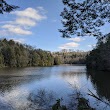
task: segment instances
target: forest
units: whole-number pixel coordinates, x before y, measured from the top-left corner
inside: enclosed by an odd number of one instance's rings
[[[69,0],[53,1],[49,0],[44,3],[44,1],[40,1],[34,0],[32,2],[28,1],[22,0],[22,4],[19,0],[16,4],[16,1],[12,2],[13,6],[8,0],[0,0],[0,14],[3,15],[0,22],[1,26],[1,36],[7,35],[7,33],[2,33],[8,31],[9,36],[8,34],[5,39],[0,39],[0,97],[0,109],[5,110],[31,110],[71,110],[110,110],[110,88],[108,84],[110,83],[110,44],[110,34],[109,30],[110,16],[110,0]],[[57,26],[61,29],[57,29],[60,33],[62,38],[67,38],[84,37],[88,39],[89,37],[96,38],[97,42],[96,46],[93,50],[85,52],[86,51],[63,50],[55,52],[48,51],[36,48],[32,46],[25,44],[19,43],[11,39],[13,37],[9,35],[13,35],[17,35],[16,37],[31,35],[35,37],[38,31],[38,35],[48,37],[47,41],[52,44],[49,46],[55,46],[54,43],[59,42],[58,39],[53,43],[54,36],[59,36],[56,31],[56,26]],[[73,48],[80,46],[84,47],[91,43],[95,43],[91,39],[86,41],[80,45],[80,40],[73,40],[69,43],[67,43],[62,47],[66,48],[65,45],[69,48],[75,49]],[[37,26],[42,20],[45,20],[40,28],[40,24],[38,29],[32,27]],[[60,20],[63,27],[59,27],[59,20]],[[11,13],[9,14],[16,18],[12,18],[6,13]],[[46,47],[47,43],[40,43]],[[70,64],[68,65],[56,66],[61,64]],[[53,37],[51,42],[49,36]],[[58,19],[60,15],[63,19]],[[38,37],[37,37],[37,40],[42,40]],[[28,40],[32,40],[31,36]],[[20,68],[22,67],[30,67],[28,68]],[[55,30],[53,32],[51,28]],[[37,67],[35,68],[29,68],[31,67]],[[94,71],[96,70],[102,70],[100,71]],[[58,16],[59,12],[61,14]],[[62,2],[63,8],[61,5]],[[43,42],[44,37],[42,39]]]
[[[89,52],[80,51],[68,50],[65,49],[59,52],[55,52],[54,51],[53,56],[58,58],[61,64],[86,64],[86,57]]]
[[[37,66],[49,66],[63,64],[86,64],[88,69],[89,68],[90,68],[98,70],[110,70],[110,57],[109,59],[110,53],[110,34],[107,35],[106,39],[101,40],[103,41],[98,42],[96,48],[89,52],[80,51],[76,51],[66,50],[67,49],[57,52],[53,52],[45,51],[40,49],[36,49],[29,45],[23,44],[18,43],[12,40],[2,39],[0,41],[0,67],[20,67]]]
[[[8,41],[6,39],[0,40],[0,66],[2,67],[7,66],[12,67],[16,67],[35,66],[47,66],[61,64],[85,64],[86,62],[87,68],[92,68],[98,70],[110,70],[110,60],[109,56],[110,54],[109,49],[110,51],[110,44],[109,46],[110,40],[110,34],[106,35],[103,35],[103,34],[99,28],[105,25],[106,21],[108,23],[110,22],[110,18],[109,7],[110,2],[108,0],[106,1],[99,1],[95,0],[91,1],[88,0],[80,3],[75,2],[77,1],[66,0],[62,0],[62,1],[64,5],[64,9],[61,13],[60,15],[62,18],[62,22],[63,28],[58,31],[62,33],[62,38],[69,38],[74,35],[81,36],[95,36],[98,41],[96,48],[92,50],[89,55],[89,52],[55,52],[53,53],[41,50],[42,49],[35,49],[30,46],[16,43],[12,40]],[[8,13],[14,10],[15,9],[19,8],[19,6],[10,5],[4,0],[2,0],[1,5],[0,13],[4,15],[4,12],[8,12]]]
[[[83,52],[79,51],[78,52],[72,51],[67,51],[55,52],[51,53],[53,52],[45,51],[40,49],[36,49],[29,45],[23,44],[18,43],[12,40],[2,39],[0,41],[0,67],[21,67],[38,66],[50,66],[62,64],[85,64],[85,60],[86,58],[87,52]]]
[[[108,25],[110,22],[110,15],[109,11],[110,7],[110,1],[108,0],[85,0],[81,2],[77,2],[77,0],[63,0],[64,8],[64,9],[61,13],[62,21],[63,29],[62,27],[59,31],[62,33],[62,37],[65,38],[69,38],[74,36],[72,35],[83,36],[89,36],[94,37],[98,40],[96,48],[93,49],[87,56],[86,62],[87,68],[89,68],[97,70],[105,70],[110,71],[110,38],[109,29],[107,33],[106,30],[107,30],[106,25]]]
[[[1,39],[0,42],[0,67],[20,67],[35,66],[50,66],[54,64],[54,59],[51,53],[51,52],[40,50],[42,49],[35,49],[31,46],[23,44],[18,43],[13,41],[14,40]]]
[[[87,60],[86,65],[87,63],[87,68],[89,68],[97,70],[110,71],[110,34],[107,34],[105,38],[97,43],[97,44],[96,48],[91,51],[89,55],[87,55]]]

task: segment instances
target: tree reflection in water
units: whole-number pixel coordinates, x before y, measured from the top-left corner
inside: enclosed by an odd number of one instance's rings
[[[90,78],[91,82],[92,82],[95,89],[96,89],[97,95],[97,96],[103,100],[108,101],[106,102],[110,102],[110,85],[109,87],[110,81],[110,76],[109,72],[93,71],[88,71],[87,73],[87,77]],[[40,108],[38,109],[43,110],[42,108],[45,108],[45,110],[51,110],[52,105],[55,104],[57,98],[58,99],[59,99],[55,93],[54,92],[50,92],[45,90],[38,90],[37,94],[36,95],[34,94],[30,94],[28,99],[31,103],[31,105],[30,103],[31,107]],[[69,110],[77,110],[77,102],[78,104],[77,97],[77,91],[73,91],[75,92],[73,93],[72,94],[68,96],[68,105],[66,102],[66,105],[68,109]],[[108,110],[110,109],[107,109],[106,105],[103,105],[102,109]],[[101,105],[98,103],[102,103],[100,101],[96,104]],[[66,74],[63,74],[63,78],[65,75]]]
[[[100,104],[99,103],[103,104],[103,109],[106,110],[110,110],[110,105],[105,104],[107,103],[110,104],[110,84],[109,86],[110,82],[110,72],[101,71],[97,71],[89,70],[88,69],[87,74],[93,84],[94,88],[96,89],[97,95],[102,101],[98,101],[98,107]],[[105,102],[106,103],[101,103],[101,102]]]
[[[110,73],[109,72],[97,71],[88,71],[88,73],[90,76],[91,82],[92,82],[95,89],[96,89],[97,93],[100,98],[106,98],[109,102],[110,100],[110,84],[109,86],[110,82]]]

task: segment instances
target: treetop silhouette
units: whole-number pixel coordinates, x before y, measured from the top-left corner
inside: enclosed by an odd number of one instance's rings
[[[104,35],[103,34],[100,29],[100,27],[105,25],[106,22],[110,23],[110,1],[108,0],[83,0],[79,2],[76,0],[62,0],[62,1],[65,6],[63,12],[61,12],[62,19],[62,23],[64,28],[58,30],[62,33],[62,37],[66,38],[70,37],[74,35],[81,36],[95,36],[98,40],[102,39]]]
[[[20,8],[18,6],[10,5],[4,0],[0,0],[0,14],[4,14],[2,13],[7,12],[9,13],[15,9]]]

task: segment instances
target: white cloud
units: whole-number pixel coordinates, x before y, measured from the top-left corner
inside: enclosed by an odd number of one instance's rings
[[[22,27],[18,26],[7,24],[8,25],[3,25],[2,27],[4,30],[5,28],[7,32],[10,33],[21,35],[28,35],[32,34],[32,32],[21,28]]]
[[[45,15],[41,15],[39,11],[39,7],[38,6],[38,10],[33,8],[28,8],[22,11],[16,11],[12,13],[20,17],[24,17],[32,19],[39,21],[40,20],[46,19],[46,16]],[[41,7],[40,6],[40,8],[41,8]],[[43,10],[43,7],[42,8]]]
[[[73,42],[68,43],[64,44],[59,47],[61,49],[70,49],[77,48],[80,44]]]
[[[44,16],[47,12],[42,6],[38,6],[37,8],[40,12],[41,10],[43,15],[44,13]],[[46,15],[45,17],[47,18]]]
[[[66,43],[64,44],[57,48],[64,49],[72,49],[76,48],[80,46],[80,42],[84,41],[86,39],[84,38],[79,37],[76,37],[72,38],[66,39],[72,42]]]
[[[80,42],[85,39],[81,39],[80,37],[73,37],[75,38],[71,38],[67,39],[75,42]]]
[[[45,11],[43,7],[37,7],[36,9],[32,8],[28,7],[30,8],[26,8],[25,10],[12,12],[11,14],[14,14],[16,17],[17,18],[13,21],[8,22],[4,23],[2,20],[3,25],[0,27],[2,35],[7,35],[11,34],[12,36],[12,34],[19,35],[30,35],[32,34],[31,30],[28,30],[32,28],[30,27],[36,26],[37,23],[42,20],[46,19]]]
[[[36,22],[35,21],[28,18],[17,18],[15,22],[17,24],[25,26],[35,26],[36,24]]]

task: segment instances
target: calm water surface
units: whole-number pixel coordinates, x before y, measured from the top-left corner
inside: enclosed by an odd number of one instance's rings
[[[70,97],[76,90],[81,92],[82,95],[90,101],[91,106],[92,106],[98,110],[110,110],[110,108],[108,105],[107,107],[102,103],[93,98],[88,95],[90,89],[90,91],[91,91],[99,97],[109,102],[110,98],[110,77],[109,73],[101,72],[99,72],[87,71],[85,66],[78,66],[60,65],[62,66],[44,67],[34,67],[26,68],[12,69],[6,68],[8,69],[1,69],[0,72],[0,110],[36,110],[36,106],[35,108],[29,105],[34,105],[39,106],[34,103],[32,104],[33,101],[30,98],[30,97],[34,99],[38,94],[41,94],[37,91],[47,91],[46,95],[50,94],[50,93],[54,94],[54,98],[56,99],[60,98],[62,99],[62,103],[68,105],[71,99],[71,97]],[[47,96],[43,99],[46,100]]]

